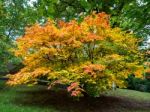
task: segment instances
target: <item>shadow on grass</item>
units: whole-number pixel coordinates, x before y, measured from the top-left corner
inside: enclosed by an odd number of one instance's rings
[[[22,90],[17,91],[18,96],[19,95],[14,101],[15,104],[20,104],[28,106],[37,106],[41,108],[45,108],[53,107],[62,112],[102,112],[122,112],[128,110],[149,110],[150,108],[150,102],[139,102],[129,99],[122,97],[106,96],[102,96],[98,98],[84,97],[79,100],[81,101],[77,101],[70,97],[69,96],[66,91],[62,90],[58,92],[46,90],[40,89],[42,90],[34,90],[20,91]]]

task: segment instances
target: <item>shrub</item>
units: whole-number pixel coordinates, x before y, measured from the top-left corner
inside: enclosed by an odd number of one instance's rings
[[[134,77],[134,75],[130,75],[127,80],[128,84],[128,89],[138,90],[139,91],[150,92],[150,80],[148,79],[142,79]]]

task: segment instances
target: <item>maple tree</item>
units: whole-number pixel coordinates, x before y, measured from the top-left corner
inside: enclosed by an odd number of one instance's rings
[[[103,11],[111,15],[111,26],[114,27],[118,26],[118,27],[122,28],[122,30],[130,32],[130,31],[135,33],[139,38],[142,38],[147,39],[147,37],[150,33],[149,26],[150,21],[149,10],[150,1],[148,0],[125,0],[127,1],[119,0],[67,0],[1,0],[0,3],[0,21],[1,25],[0,34],[1,41],[0,48],[0,61],[0,74],[6,74],[6,72],[10,72],[9,68],[7,67],[8,63],[12,63],[15,66],[16,62],[11,53],[7,48],[11,48],[15,46],[13,46],[14,39],[23,34],[24,34],[24,30],[25,26],[29,26],[34,24],[37,20],[40,24],[42,24],[46,22],[48,17],[55,19],[64,19],[65,17],[65,21],[68,21],[74,18],[78,19],[78,21],[82,21],[82,19],[93,11],[99,12]]]
[[[103,12],[98,14],[93,13],[85,18],[80,24],[75,20],[68,22],[60,21],[56,23],[52,20],[49,20],[46,24],[42,25],[36,24],[26,29],[25,35],[17,39],[18,48],[14,50],[15,55],[22,58],[24,66],[19,72],[13,75],[9,75],[9,80],[7,83],[12,86],[22,84],[37,84],[39,79],[45,80],[47,81],[48,89],[54,88],[57,84],[61,84],[67,86],[67,91],[73,96],[83,96],[83,93],[93,96],[99,96],[103,92],[108,90],[112,88],[112,83],[115,82],[117,86],[121,88],[127,85],[125,81],[129,74],[135,74],[136,77],[143,77],[142,73],[144,70],[143,66],[140,65],[142,56],[138,50],[138,42],[140,41],[131,34],[122,31],[118,28],[111,28],[109,22],[110,16]]]

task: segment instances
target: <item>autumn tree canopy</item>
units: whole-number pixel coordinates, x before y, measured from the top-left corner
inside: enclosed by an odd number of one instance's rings
[[[29,26],[35,24],[33,23],[38,22],[41,24],[45,23],[47,20],[47,18],[52,18],[56,20],[61,20],[65,18],[65,21],[68,21],[74,18],[78,19],[78,21],[82,21],[85,16],[90,14],[91,12],[95,11],[98,13],[103,11],[111,15],[111,17],[110,21],[112,27],[120,27],[122,30],[130,32],[130,31],[134,33],[137,37],[147,39],[150,33],[150,18],[149,14],[150,10],[150,0],[0,0],[0,42],[1,40],[0,48],[1,52],[0,53],[0,73],[3,72],[9,71],[7,68],[8,63],[17,64],[15,60],[10,51],[6,48],[11,48],[15,46],[13,46],[13,40],[19,36],[24,34],[25,28],[25,26]],[[4,46],[8,47],[3,49],[3,46]]]
[[[22,58],[25,67],[18,72],[14,75],[9,75],[10,79],[7,83],[10,85],[29,84],[37,84],[39,79],[46,80],[49,89],[54,88],[57,84],[61,84],[67,86],[67,91],[73,96],[82,96],[84,92],[92,96],[99,96],[100,93],[112,88],[112,83],[115,82],[117,86],[121,88],[127,85],[125,81],[129,74],[133,74],[137,77],[142,77],[143,67],[139,65],[142,57],[138,49],[138,44],[139,40],[132,35],[122,31],[118,28],[111,28],[109,22],[109,16],[105,12],[97,14],[94,13],[86,17],[85,17],[83,21],[79,23],[75,20],[68,22],[59,21],[57,23],[50,19],[45,25],[36,24],[26,29],[25,35],[17,39],[18,48],[14,49],[15,55]]]

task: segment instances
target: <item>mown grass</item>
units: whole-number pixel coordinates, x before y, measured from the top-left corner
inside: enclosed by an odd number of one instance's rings
[[[112,91],[109,93],[108,94],[108,95],[119,96],[123,96],[124,98],[128,98],[139,101],[148,102],[150,101],[150,93],[146,92],[141,92],[133,90],[123,89],[117,89],[117,91]]]
[[[147,93],[130,90],[124,89],[118,89],[115,91],[111,91],[107,93],[109,94],[103,95],[99,98],[95,98],[85,97],[80,99],[80,101],[77,101],[73,99],[64,91],[56,92],[47,90],[45,86],[27,87],[28,86],[9,87],[4,84],[4,81],[0,81],[0,112],[150,112],[150,93]]]
[[[28,91],[34,91],[34,92],[40,89],[40,87],[35,88],[20,86],[22,87],[15,87],[11,88],[7,86],[6,86],[4,81],[0,81],[0,112],[60,112],[58,111],[50,105],[48,106],[50,107],[43,107],[45,108],[39,107],[37,104],[37,106],[31,103],[31,105],[24,105],[22,101],[27,100],[31,100],[32,103],[32,99],[26,99],[26,97],[29,95],[25,93]],[[33,99],[36,99],[36,95],[35,97]]]

